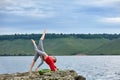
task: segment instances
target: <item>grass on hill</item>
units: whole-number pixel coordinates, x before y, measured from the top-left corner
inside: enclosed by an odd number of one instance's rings
[[[29,41],[31,40],[23,40],[17,39],[19,40],[7,41],[9,40],[0,41],[0,46],[1,44],[0,49],[0,55],[22,55],[20,56],[25,55],[32,55],[34,52],[32,45],[33,44]]]
[[[83,54],[87,55],[96,54],[102,54],[104,52],[106,54],[111,54],[111,53],[113,54],[120,53],[120,45],[119,47],[120,40],[113,40],[113,41],[106,39],[82,39],[78,38],[80,39],[70,38],[58,38],[56,39],[45,39],[44,42],[44,47],[46,52],[51,55],[72,55]],[[17,39],[12,41],[8,40],[0,41],[0,55],[34,55],[34,50],[33,45],[31,41],[32,40]],[[110,52],[107,52],[108,51]]]
[[[54,54],[61,55],[69,55],[84,54],[92,54],[88,52],[90,52],[100,46],[110,41],[106,39],[81,39],[67,38],[61,38],[59,39],[52,39],[48,40],[50,39],[44,41],[45,46],[44,44],[44,46],[47,52],[48,52],[54,55]]]
[[[92,54],[96,54],[107,55],[120,55],[120,39],[114,39],[116,40],[111,40],[111,41],[100,46],[92,51]]]

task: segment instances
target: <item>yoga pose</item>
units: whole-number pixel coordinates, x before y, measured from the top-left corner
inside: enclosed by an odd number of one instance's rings
[[[43,42],[45,35],[46,31],[44,31],[39,41],[38,47],[36,44],[35,40],[32,39],[32,42],[34,46],[35,51],[35,55],[31,65],[30,68],[30,72],[31,72],[33,67],[35,63],[39,56],[41,59],[41,63],[37,66],[36,70],[38,70],[38,68],[42,65],[44,61],[48,64],[51,70],[52,71],[56,71],[57,69],[57,68],[54,63],[56,62],[56,58],[48,55],[44,50],[43,46]]]

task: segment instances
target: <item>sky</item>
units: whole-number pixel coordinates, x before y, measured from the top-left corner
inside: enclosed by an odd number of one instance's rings
[[[44,29],[46,29],[48,33],[63,33],[67,34],[71,33],[82,34],[89,34],[87,33],[96,34],[100,34],[104,33],[113,34],[119,34],[120,32],[120,0],[0,0],[0,35],[9,34],[29,34],[33,33],[37,34],[42,33]]]

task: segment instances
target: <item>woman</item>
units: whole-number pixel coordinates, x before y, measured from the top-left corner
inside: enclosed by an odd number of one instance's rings
[[[32,72],[32,69],[35,63],[39,56],[41,59],[41,63],[37,66],[36,70],[38,70],[38,68],[42,65],[44,61],[48,64],[51,70],[52,71],[56,71],[57,69],[57,68],[54,63],[56,62],[56,58],[48,55],[44,50],[43,46],[43,42],[45,35],[46,31],[44,31],[39,41],[38,47],[36,44],[35,40],[32,39],[32,42],[34,46],[35,51],[35,55],[31,65],[30,68],[30,72]]]

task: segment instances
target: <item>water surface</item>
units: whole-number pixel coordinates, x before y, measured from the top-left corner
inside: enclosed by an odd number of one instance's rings
[[[82,75],[88,79],[86,80],[120,80],[120,56],[56,56],[58,60],[56,64],[57,67],[61,69],[74,69],[78,74]],[[0,57],[0,74],[7,73],[11,73],[22,72],[29,71],[30,65],[33,58],[33,56],[9,56],[5,57]],[[45,62],[40,68],[41,69],[45,68],[49,68],[47,64],[46,66]],[[35,70],[35,67],[40,63],[40,59],[38,59],[33,70]]]

